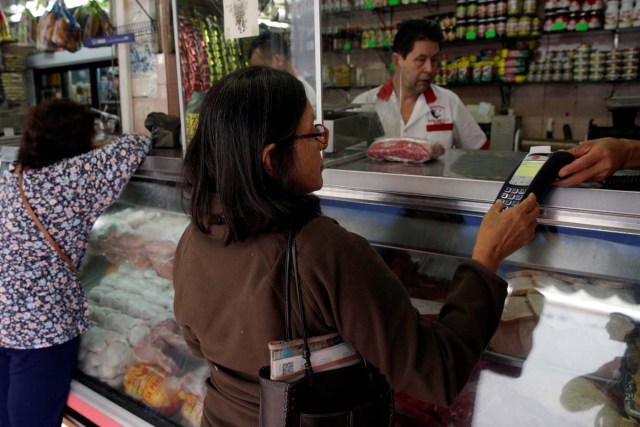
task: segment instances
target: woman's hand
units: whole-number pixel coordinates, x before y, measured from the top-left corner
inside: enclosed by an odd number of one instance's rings
[[[559,172],[559,176],[562,177],[568,176],[568,178],[554,182],[554,186],[565,187],[587,181],[601,181],[607,178],[620,169],[627,167],[632,167],[631,163],[634,146],[635,143],[629,140],[610,138],[600,138],[602,139],[590,140],[585,142],[568,150],[571,154],[575,156],[576,160],[564,167]]]
[[[472,258],[481,263],[494,272],[498,269],[500,262],[509,255],[517,250],[533,238],[540,210],[535,195],[532,193],[517,206],[504,210],[502,200],[497,200],[485,215],[478,231]]]

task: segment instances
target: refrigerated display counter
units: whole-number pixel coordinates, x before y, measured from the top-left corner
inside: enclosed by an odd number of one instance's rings
[[[73,381],[68,406],[98,425],[198,426],[208,368],[205,362],[190,355],[172,312],[173,294],[171,275],[175,247],[189,220],[181,208],[177,179],[181,164],[180,154],[156,149],[155,155],[146,158],[121,196],[98,220],[92,230],[88,251],[80,272],[80,277],[88,299],[92,329],[81,337],[78,368]]]
[[[602,189],[591,183],[580,188],[552,188],[541,203],[541,216],[534,239],[503,262],[498,274],[509,282],[509,295],[499,328],[467,385],[450,408],[438,407],[400,392],[396,397],[397,421],[399,425],[493,426],[535,425],[556,426],[608,426],[637,425],[640,419],[640,395],[637,391],[640,327],[640,193]],[[345,227],[367,238],[403,282],[415,306],[426,319],[436,318],[454,269],[461,260],[471,255],[480,221],[495,199],[504,181],[526,153],[452,150],[439,159],[420,165],[373,161],[364,157],[324,169],[324,188],[317,193],[322,200],[323,213],[336,219]]]
[[[591,188],[552,189],[542,204],[542,213],[535,239],[504,261],[499,274],[509,282],[510,294],[500,327],[465,389],[450,408],[434,406],[403,393],[396,393],[397,425],[466,426],[556,425],[560,426],[637,425],[635,382],[638,361],[640,249],[640,193]],[[93,329],[83,336],[78,371],[72,385],[68,406],[99,425],[197,426],[208,365],[189,355],[173,317],[171,271],[175,246],[188,221],[181,205],[178,181],[181,158],[151,156],[147,158],[120,198],[96,223],[80,276],[88,296]],[[419,166],[379,162],[358,158],[324,169],[325,188],[317,192],[325,214],[337,219],[343,226],[367,238],[405,285],[415,307],[426,320],[435,318],[446,294],[452,272],[460,261],[470,255],[479,223],[500,189],[501,183],[524,153],[470,152],[453,150],[438,160]]]

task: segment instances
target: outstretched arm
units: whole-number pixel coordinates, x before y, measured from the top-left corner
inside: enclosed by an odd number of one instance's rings
[[[567,150],[576,157],[575,161],[561,169],[559,173],[560,178],[568,176],[566,179],[557,181],[555,185],[565,187],[587,181],[598,181],[606,179],[618,170],[640,168],[640,141],[610,138],[593,139]]]

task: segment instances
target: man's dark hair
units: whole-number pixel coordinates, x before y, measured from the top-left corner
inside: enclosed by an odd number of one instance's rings
[[[196,132],[187,150],[184,162],[183,183],[189,206],[189,213],[192,220],[202,232],[209,233],[209,226],[213,224],[215,214],[212,210],[212,202],[215,196],[219,199],[224,219],[230,230],[226,243],[244,240],[267,230],[284,229],[298,216],[307,214],[310,209],[318,209],[317,198],[298,193],[289,180],[289,173],[293,165],[293,149],[295,133],[308,103],[302,83],[289,73],[265,67],[249,67],[227,75],[220,80],[208,91],[201,108]],[[274,177],[270,176],[263,167],[262,156],[263,148],[272,143],[276,144],[272,160]]]
[[[399,54],[404,58],[413,50],[415,42],[424,40],[436,42],[440,48],[444,40],[444,36],[440,27],[439,23],[433,20],[421,19],[403,21],[398,26],[398,30],[393,42],[392,51]]]
[[[261,55],[265,58],[270,60],[274,55],[279,54],[283,55],[287,60],[291,60],[291,54],[289,46],[283,35],[278,33],[268,32],[263,32],[252,41],[249,47],[247,58],[250,58],[256,49],[259,48]]]
[[[25,168],[37,168],[53,164],[63,159],[72,157],[90,151],[95,134],[94,115],[89,108],[67,99],[57,99],[46,101],[30,109],[26,118],[17,161]]]

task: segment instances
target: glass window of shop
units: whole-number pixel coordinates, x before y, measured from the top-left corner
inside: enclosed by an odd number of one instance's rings
[[[320,0],[321,11],[323,117],[331,135],[325,157],[325,168],[352,171],[504,181],[533,146],[548,146],[554,151],[572,148],[582,141],[607,137],[637,139],[640,131],[636,117],[640,52],[638,45],[640,25],[608,12],[608,2],[572,2],[569,9],[541,0],[448,0],[441,2],[430,0]],[[408,20],[434,23],[430,32],[413,24],[413,35],[403,30]],[[325,183],[335,183],[330,178],[340,175],[331,170],[325,176]]]
[[[186,146],[195,132],[200,107],[205,93],[214,83],[228,73],[250,65],[265,65],[288,71],[294,75],[303,83],[308,98],[315,110],[319,101],[316,95],[316,49],[314,23],[314,0],[264,0],[241,2],[214,0],[175,0],[177,16],[177,42],[182,100],[181,106],[185,122],[183,137]],[[244,8],[250,8],[257,7],[257,13],[247,12]],[[225,22],[225,16],[232,17],[233,22]]]

